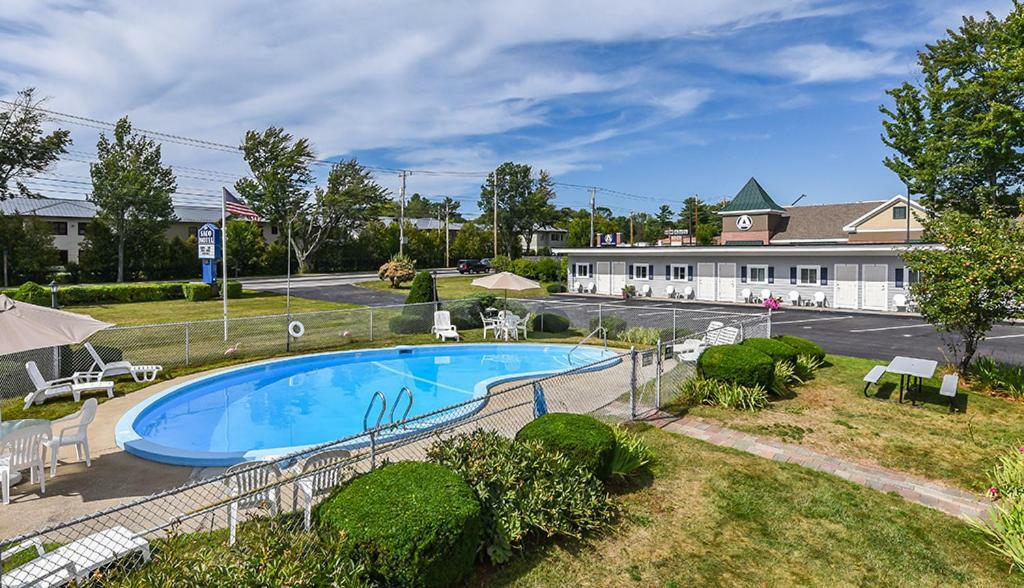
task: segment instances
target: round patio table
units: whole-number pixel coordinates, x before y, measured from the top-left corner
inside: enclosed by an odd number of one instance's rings
[[[51,421],[44,419],[15,419],[17,420],[5,421],[0,422],[0,444],[6,436],[18,430],[39,426],[45,426],[52,437],[51,425]],[[11,472],[10,482],[12,486],[18,484],[23,480],[20,472]]]

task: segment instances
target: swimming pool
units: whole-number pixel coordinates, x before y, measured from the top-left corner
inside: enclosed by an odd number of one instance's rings
[[[117,446],[136,456],[165,463],[196,466],[224,466],[250,460],[283,455],[307,447],[363,432],[363,417],[375,391],[384,392],[390,408],[402,386],[410,388],[414,399],[410,418],[478,398],[480,403],[447,418],[460,418],[483,405],[490,386],[505,381],[554,373],[616,357],[615,352],[595,347],[580,347],[569,356],[570,345],[516,344],[450,344],[325,353],[254,363],[176,385],[143,401],[123,415],[115,429]],[[395,420],[402,418],[404,403],[395,411]]]

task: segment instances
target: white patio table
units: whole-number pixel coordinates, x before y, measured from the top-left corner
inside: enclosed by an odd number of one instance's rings
[[[17,419],[9,421],[4,421],[0,422],[0,444],[6,436],[18,430],[25,428],[39,426],[44,426],[51,428],[51,421],[43,419]],[[12,472],[10,480],[11,485],[13,486],[20,482],[22,478],[20,472]],[[52,436],[52,428],[49,436]]]
[[[899,403],[904,403],[904,391],[909,392],[912,384],[916,380],[918,394],[921,393],[923,378],[932,378],[938,365],[936,361],[932,360],[923,359],[900,356],[895,356],[885,370],[888,372],[901,375]]]

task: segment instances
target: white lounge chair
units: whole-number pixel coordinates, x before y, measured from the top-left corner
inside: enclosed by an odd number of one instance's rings
[[[791,305],[796,306],[800,306],[801,300],[801,294],[797,291],[793,290],[788,293],[788,297]]]
[[[74,446],[79,460],[84,460],[87,467],[91,467],[90,451],[88,437],[88,428],[95,418],[98,404],[96,398],[90,398],[85,401],[79,414],[77,423],[63,428],[43,445],[50,455],[50,478],[54,477],[57,469],[59,448],[63,446]]]
[[[150,382],[155,380],[158,374],[163,368],[159,365],[135,365],[128,361],[104,362],[92,345],[88,342],[83,345],[94,361],[89,371],[79,373],[79,382],[87,377],[92,380],[102,380],[121,375],[131,375],[136,382]]]
[[[267,504],[272,514],[279,513],[280,497],[280,488],[276,483],[280,481],[281,471],[276,463],[261,461],[254,461],[234,465],[228,468],[225,473],[227,477],[222,480],[225,492],[231,500],[228,513],[229,535],[229,545],[234,545],[236,537],[236,529],[239,509],[258,507]],[[270,489],[266,487],[274,484]]]
[[[747,303],[751,302],[752,294],[753,296],[752,292],[749,288],[745,288],[740,292],[744,302]]]
[[[718,329],[724,328],[724,323],[717,321],[710,321],[704,335],[699,339],[685,339],[675,350],[680,361],[691,361],[686,358],[697,356],[710,344],[712,333],[716,333]]]
[[[49,437],[50,432],[48,425],[38,425],[19,429],[6,435],[0,442],[0,490],[2,490],[2,501],[4,505],[9,504],[10,500],[10,480],[13,474],[25,469],[29,470],[31,483],[39,483],[41,493],[45,493],[45,479],[44,464],[42,454],[43,444]]]
[[[677,356],[677,360],[685,362],[696,362],[703,351],[710,347],[720,345],[732,344],[736,343],[739,337],[739,329],[736,327],[720,327],[707,333],[701,345],[682,350]]]
[[[451,316],[449,311],[434,311],[434,323],[431,329],[431,333],[437,338],[443,340],[453,339],[457,341],[460,339],[459,335],[455,326],[451,324]]]
[[[667,286],[665,290],[666,294],[667,297],[671,299],[676,297],[676,291],[674,286],[670,285],[668,286]]]
[[[76,402],[80,402],[82,392],[99,391],[105,391],[108,397],[113,398],[113,383],[109,381],[82,381],[77,374],[67,378],[62,378],[50,381],[45,380],[34,361],[28,361],[25,366],[31,380],[36,389],[25,396],[24,409],[29,408],[33,403],[40,404],[49,398],[71,394]]]
[[[26,541],[0,555],[0,560],[7,559],[28,549],[35,549],[37,557],[28,562],[6,572],[0,578],[3,588],[48,587],[62,586],[75,581],[80,585],[87,583],[93,572],[118,560],[138,552],[147,563],[151,557],[149,542],[122,526],[115,526],[62,546],[50,552],[46,552],[41,539],[37,537]]]
[[[344,467],[350,457],[350,452],[342,449],[332,449],[319,452],[306,459],[302,468],[302,477],[296,482],[297,496],[303,500],[304,510],[304,527],[307,532],[311,527],[311,514],[313,503],[316,497],[330,492],[344,480]]]
[[[826,307],[826,297],[824,292],[818,291],[814,293],[814,302],[817,307]]]

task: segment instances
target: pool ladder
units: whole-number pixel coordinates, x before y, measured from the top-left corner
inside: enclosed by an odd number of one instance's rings
[[[369,432],[370,440],[370,448],[371,470],[377,466],[375,457],[377,436],[380,431],[384,416],[387,411],[387,400],[383,392],[378,390],[373,395],[365,413],[363,421],[365,431]],[[407,419],[413,404],[413,394],[409,388],[403,386],[396,395],[389,415],[388,425],[395,425],[395,412],[404,396],[407,400],[405,408],[401,418],[397,423],[404,423]],[[369,418],[379,398],[380,408],[373,428],[369,428]],[[404,425],[400,425],[398,428],[405,429]]]

